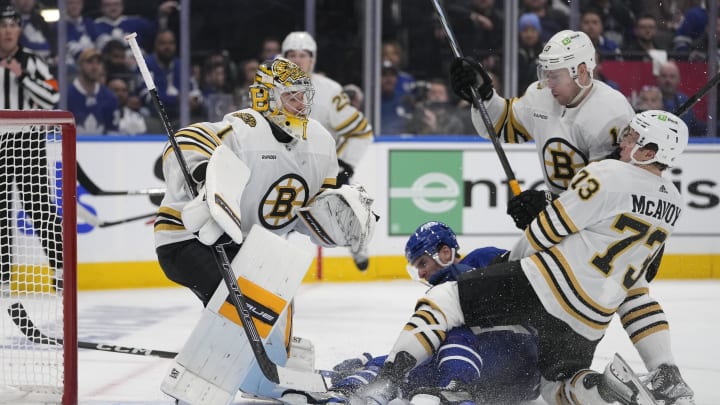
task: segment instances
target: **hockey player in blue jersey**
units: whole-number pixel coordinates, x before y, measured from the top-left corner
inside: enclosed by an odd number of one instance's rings
[[[540,376],[537,365],[537,332],[529,326],[514,325],[492,328],[478,328],[458,327],[448,331],[446,340],[434,356],[413,370],[401,388],[402,397],[407,400],[418,399],[422,396],[437,397],[441,403],[481,403],[486,404],[515,403],[536,398],[539,394]],[[458,252],[459,247],[455,234],[446,224],[432,221],[421,225],[409,239],[404,252],[408,262],[408,271],[412,277],[433,287],[447,281],[455,281],[460,274],[474,268],[482,268],[501,258],[506,251],[493,247],[475,249],[462,259]],[[337,373],[333,379],[333,389],[349,394],[359,387],[373,380],[378,374],[387,356],[373,357],[366,353],[360,358],[346,360],[333,368]]]

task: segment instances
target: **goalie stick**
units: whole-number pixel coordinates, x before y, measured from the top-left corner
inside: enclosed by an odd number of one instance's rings
[[[32,320],[24,307],[19,301],[10,305],[7,310],[12,320],[24,335],[32,342],[37,344],[56,345],[62,345],[64,339],[48,336],[38,329]],[[78,341],[76,345],[80,348],[102,351],[153,357],[168,358],[173,358],[178,354],[174,352],[134,347],[128,347],[116,345]]]
[[[235,277],[233,272],[223,244],[217,244],[211,247],[219,270],[228,289],[230,301],[236,309],[246,336],[251,347],[260,369],[266,378],[276,384],[283,387],[293,387],[298,385],[298,381],[303,381],[307,386],[326,387],[324,379],[320,374],[289,369],[278,365],[270,359],[248,310],[248,305]],[[131,49],[146,86],[149,92],[166,131],[172,149],[177,159],[188,189],[193,199],[198,195],[186,161],[178,144],[168,116],[159,97],[154,83],[136,39],[137,33],[130,33],[125,38]],[[233,217],[235,213],[229,212],[228,214]],[[219,205],[224,208],[223,204]]]
[[[79,163],[77,163],[76,170],[78,183],[90,194],[96,196],[110,196],[133,195],[163,196],[165,192],[165,188],[151,188],[135,190],[108,191],[100,188],[83,170]]]
[[[479,110],[481,117],[503,169],[508,179],[508,183],[514,196],[519,195],[521,191],[518,180],[516,178],[503,149],[488,112],[476,89],[471,87],[471,92],[473,96],[473,106]],[[458,45],[443,8],[439,0],[432,0],[435,9],[448,40],[453,53],[456,58],[462,58],[463,55]]]

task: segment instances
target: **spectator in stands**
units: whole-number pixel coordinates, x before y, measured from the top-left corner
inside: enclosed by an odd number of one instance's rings
[[[637,98],[633,106],[636,113],[648,110],[663,110],[663,97],[660,88],[656,86],[643,86],[638,93]]]
[[[460,111],[455,104],[451,102],[451,98],[447,83],[442,79],[436,78],[415,88],[412,116],[409,120],[406,130],[407,133],[423,135],[448,135],[467,134],[474,133],[474,131],[468,131],[460,115]]]
[[[480,60],[487,54],[499,52],[502,48],[503,42],[503,36],[504,18],[500,8],[495,7],[495,0],[470,0],[466,2],[450,3],[447,12],[457,35],[458,45],[472,54],[468,55]]]
[[[633,26],[635,18],[632,10],[627,3],[629,2],[621,0],[582,0],[580,6],[581,9],[593,8],[599,12],[604,30],[604,36],[608,39],[613,41],[621,48],[625,43],[625,38],[629,33],[629,27]]]
[[[626,52],[623,56],[627,58],[635,60],[651,61],[652,58],[648,51],[653,50],[663,50],[657,42],[656,38],[657,34],[657,22],[655,18],[652,14],[647,13],[639,16],[635,23],[633,31],[634,37],[627,41],[623,47],[623,51]]]
[[[663,110],[673,112],[687,100],[688,96],[678,90],[681,82],[681,78],[680,71],[677,64],[673,61],[668,61],[661,66],[657,78],[658,86],[662,92],[663,102]],[[697,117],[692,109],[679,117],[687,124],[689,130],[690,136],[705,136],[706,132],[706,124]]]
[[[263,40],[261,45],[261,49],[258,56],[258,60],[262,61],[274,59],[276,56],[281,54],[281,46],[280,42],[277,38],[273,37],[268,37]]]
[[[89,48],[80,53],[78,60],[78,74],[68,89],[68,109],[75,115],[78,134],[106,134],[118,131],[119,107],[117,97],[106,85],[100,82],[103,71],[101,52],[93,48]]]
[[[547,42],[554,34],[569,27],[569,20],[568,15],[559,10],[552,8],[547,0],[523,0],[523,6],[521,9],[521,13],[534,13],[539,17],[542,29],[540,37],[543,43]]]
[[[685,4],[684,12],[682,21],[676,31],[673,41],[674,50],[680,52],[690,52],[691,48],[691,44],[701,38],[705,31],[708,21],[708,15],[707,11],[703,6],[704,0],[687,0]]]
[[[381,73],[381,115],[380,120],[381,130],[378,132],[383,135],[395,135],[405,133],[405,129],[410,109],[406,102],[406,96],[397,93],[396,88],[399,69],[388,59],[383,62]]]
[[[653,16],[657,24],[657,32],[655,39],[658,46],[657,49],[661,49],[668,50],[672,49],[672,43],[675,31],[677,27],[674,17],[674,11],[677,7],[678,0],[661,1],[653,0],[635,0],[630,2],[634,15],[638,16],[647,14]]]
[[[20,14],[22,19],[22,34],[20,40],[20,45],[32,51],[36,54],[44,58],[52,65],[55,65],[51,58],[54,53],[53,49],[57,41],[52,34],[49,25],[40,14],[40,9],[34,0],[13,0],[15,7]]]
[[[247,59],[239,63],[240,78],[239,83],[234,90],[234,103],[240,108],[246,108],[250,106],[249,89],[254,81],[259,62],[257,59]]]
[[[135,69],[130,66],[128,62],[128,47],[126,42],[115,39],[110,39],[101,51],[106,74],[109,79],[114,78],[121,78],[125,80],[131,85],[133,89],[136,88],[137,84],[135,80]]]
[[[533,13],[524,13],[520,18],[518,23],[519,35],[518,64],[518,90],[522,95],[526,88],[537,80],[537,57],[543,49],[543,44],[540,40],[541,25],[539,17]]]
[[[135,109],[128,105],[129,95],[129,85],[124,79],[117,77],[109,80],[107,86],[115,95],[118,101],[119,108],[118,134],[135,135],[147,133],[147,125],[144,116],[138,110],[136,105]]]
[[[400,96],[406,96],[412,90],[415,80],[411,74],[402,70],[405,60],[403,49],[399,42],[395,40],[385,40],[382,44],[382,61],[388,61],[397,69],[397,74],[396,93]]]
[[[155,41],[154,52],[146,57],[146,62],[148,69],[153,76],[159,99],[163,104],[168,116],[171,121],[176,121],[179,117],[179,110],[180,62],[176,54],[177,47],[175,35],[171,30],[163,30],[157,34]],[[157,112],[155,108],[151,97],[142,80],[136,80],[140,89],[140,94],[145,107],[146,115],[152,116],[157,121]]]
[[[166,21],[166,16],[177,8],[178,2],[171,0],[162,2],[158,8],[158,18],[155,20],[149,20],[143,17],[124,15],[124,0],[101,0],[100,7],[102,15],[94,21],[97,36],[95,46],[101,50],[110,39],[124,40],[124,36],[135,31],[138,35],[138,42],[142,48],[148,51],[152,50],[152,39],[155,38],[158,28],[166,28],[158,26],[158,21]]]
[[[66,0],[66,29],[67,33],[66,60],[65,62],[69,69],[69,74],[74,74],[76,70],[75,62],[80,53],[85,49],[94,47],[94,40],[97,36],[95,33],[93,19],[83,15],[84,0]],[[58,26],[59,22],[51,24],[51,30],[54,36],[57,37]]]
[[[602,57],[596,48],[595,53],[595,58],[596,64],[595,68],[593,72],[593,79],[603,82],[614,89],[620,91],[620,87],[618,83],[610,79],[604,75],[602,67]]]
[[[618,44],[604,35],[604,29],[600,12],[595,9],[591,8],[582,12],[580,26],[582,31],[588,35],[596,49],[602,56],[615,55],[619,55],[620,51]]]
[[[688,57],[688,61],[698,61],[703,62],[707,61],[708,55],[708,35],[714,35],[718,38],[720,38],[720,16],[719,16],[716,24],[714,32],[710,33],[711,27],[709,23],[706,28],[706,33],[699,39],[693,42],[690,53]],[[718,42],[718,49],[715,50],[720,57],[720,42]]]
[[[203,69],[203,80],[201,86],[204,106],[207,114],[207,120],[213,122],[222,120],[223,116],[230,112],[237,110],[233,97],[228,88],[226,70],[224,65],[220,62],[214,61],[210,59]]]

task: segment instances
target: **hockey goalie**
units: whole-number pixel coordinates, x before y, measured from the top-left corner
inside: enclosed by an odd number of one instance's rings
[[[206,307],[200,320],[162,382],[161,389],[184,404],[228,404],[239,390],[259,396],[278,397],[284,388],[321,389],[325,387],[282,387],[267,378],[258,365],[257,350],[250,342],[262,341],[262,347],[274,365],[293,367],[313,368],[312,343],[299,338],[292,338],[292,299],[312,259],[312,254],[293,245],[281,237],[292,231],[308,235],[315,243],[325,247],[348,246],[352,252],[365,252],[372,237],[377,218],[371,210],[373,200],[359,184],[335,188],[338,167],[333,138],[321,125],[307,116],[312,103],[313,89],[309,79],[296,65],[280,57],[260,64],[254,84],[250,88],[252,107],[228,114],[219,122],[201,122],[181,129],[174,135],[184,160],[178,159],[171,144],[163,152],[163,167],[167,188],[155,225],[156,250],[161,267],[169,279],[192,290]],[[216,263],[217,251],[227,256],[247,308],[235,307],[228,299],[228,290]],[[254,326],[246,333],[240,320],[246,309]],[[196,198],[189,197],[188,186],[199,190]],[[184,162],[191,180],[180,170]]]

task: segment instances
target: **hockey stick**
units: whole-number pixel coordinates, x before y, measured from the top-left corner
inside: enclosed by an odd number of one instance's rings
[[[45,334],[34,324],[22,303],[17,302],[10,305],[7,310],[13,322],[28,339],[35,344],[56,345],[63,345],[63,339],[59,338],[51,337]],[[78,348],[114,353],[171,359],[177,356],[178,352],[169,351],[137,347],[130,347],[101,343],[82,341],[78,341]],[[317,369],[316,372],[329,377],[333,375],[336,371],[331,370]]]
[[[153,188],[134,190],[112,191],[103,190],[85,173],[78,162],[76,166],[77,180],[81,186],[92,195],[101,196],[137,195],[162,196],[165,192],[165,188]]]
[[[681,106],[677,108],[674,114],[678,116],[682,115],[688,111],[691,108],[703,97],[714,87],[720,82],[720,72],[718,72],[700,89],[692,96],[687,99]]]
[[[508,183],[514,196],[520,195],[521,190],[518,181],[515,176],[504,151],[501,145],[497,134],[494,129],[491,119],[487,110],[476,89],[471,87],[471,90],[473,98],[472,103],[475,108],[479,110],[481,117],[500,162],[508,179]],[[451,48],[455,57],[460,58],[464,57],[457,43],[444,10],[439,0],[432,0],[442,26],[448,39]]]
[[[302,381],[313,387],[326,387],[324,379],[320,374],[289,369],[278,365],[269,358],[256,327],[248,310],[248,305],[244,295],[240,289],[232,269],[223,244],[215,244],[212,249],[219,270],[228,289],[230,301],[236,309],[245,333],[252,349],[257,362],[262,372],[267,379],[282,387],[293,387],[298,385],[297,381]],[[151,96],[165,128],[170,143],[184,177],[187,188],[194,199],[198,194],[180,147],[176,141],[170,121],[160,100],[153,80],[136,40],[137,34],[131,33],[125,37],[131,49],[146,86]],[[231,218],[236,216],[231,210],[227,213]],[[223,208],[228,208],[223,204],[218,204]]]
[[[105,221],[101,219],[86,208],[82,204],[77,204],[77,213],[78,217],[84,220],[89,224],[95,227],[101,228],[113,226],[139,220],[153,217],[157,215],[155,211],[150,213],[138,215],[123,219],[112,221]]]
[[[25,308],[20,302],[15,302],[8,308],[8,312],[12,320],[24,335],[32,342],[36,344],[59,345],[63,345],[63,339],[47,336],[35,326]],[[77,342],[79,348],[95,350],[107,352],[111,352],[150,357],[173,358],[178,354],[174,352],[134,347],[128,347],[106,344],[81,341]]]

